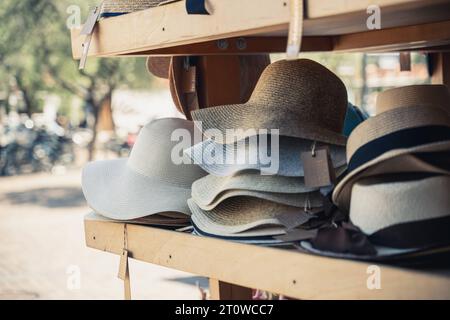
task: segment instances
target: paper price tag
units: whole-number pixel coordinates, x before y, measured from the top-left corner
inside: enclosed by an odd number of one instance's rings
[[[286,51],[286,60],[292,60],[297,59],[300,52],[302,39],[303,29],[303,0],[290,0],[290,18],[288,38],[288,43]]]
[[[120,261],[119,269],[118,278],[125,281],[127,277],[128,269],[128,251],[124,249],[121,256]]]
[[[315,188],[326,187],[335,184],[335,171],[333,166],[328,148],[324,147],[312,151],[306,152],[301,153],[301,160],[303,164],[304,172],[305,185],[310,188]]]

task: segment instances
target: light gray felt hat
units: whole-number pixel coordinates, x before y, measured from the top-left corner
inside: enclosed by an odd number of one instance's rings
[[[123,220],[135,219],[159,213],[170,212],[178,212],[191,215],[186,201],[190,198],[192,183],[207,174],[202,169],[195,165],[189,164],[174,164],[172,150],[180,149],[178,162],[182,157],[182,149],[178,148],[179,142],[171,138],[173,131],[180,129],[192,137],[191,144],[194,137],[194,124],[186,120],[175,118],[167,118],[153,121],[144,127],[141,131],[129,158],[116,160],[100,161],[90,163],[84,168],[82,176],[82,186],[83,192],[90,207],[99,214],[112,219]]]

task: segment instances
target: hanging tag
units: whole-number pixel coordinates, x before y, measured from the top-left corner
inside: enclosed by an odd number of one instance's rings
[[[313,146],[313,150],[308,152],[303,152],[301,155],[301,160],[303,164],[304,174],[305,186],[311,188],[315,188],[326,187],[335,184],[335,171],[333,166],[328,148],[324,147],[316,149]]]
[[[124,249],[121,256],[120,261],[119,269],[118,278],[125,281],[128,268],[128,250]]]
[[[79,70],[83,70],[85,67],[87,60],[89,49],[92,38],[92,34],[88,35],[87,34],[85,41],[82,45],[83,52],[82,53],[81,60],[80,58]]]
[[[292,229],[302,225],[309,221],[312,217],[310,215],[304,212],[295,213],[293,212],[289,212],[278,215],[276,217],[279,222],[288,229]]]
[[[288,232],[287,234],[273,237],[274,239],[279,240],[285,242],[290,242],[308,240],[316,237],[317,233],[317,229],[315,230],[296,229]]]
[[[286,51],[286,60],[292,60],[297,59],[300,52],[302,40],[303,30],[303,0],[290,0],[290,18],[288,38],[288,43]]]
[[[411,71],[411,56],[410,52],[402,52],[399,54],[400,64],[400,71]]]
[[[196,67],[194,66],[189,66],[187,70],[183,70],[182,87],[183,94],[184,93],[192,93],[196,92],[196,82],[197,76]]]
[[[100,8],[97,6],[93,8],[88,17],[88,18],[83,26],[82,31],[81,29],[80,35],[89,35],[93,33],[94,29],[100,14]]]
[[[87,20],[82,29],[80,33],[80,35],[86,35],[85,41],[83,42],[82,47],[82,55],[81,57],[79,66],[79,70],[83,70],[85,67],[93,33],[95,29],[100,13],[100,7],[96,6],[91,12],[89,15]]]

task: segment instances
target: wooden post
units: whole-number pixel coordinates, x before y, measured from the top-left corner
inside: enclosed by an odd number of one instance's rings
[[[429,56],[433,59],[433,63],[432,84],[444,84],[450,87],[450,52],[444,52],[440,53],[433,53]]]
[[[241,60],[238,55],[213,55],[211,56],[200,56],[198,64],[199,76],[198,95],[200,108],[204,108],[228,104],[244,103],[249,96],[245,93],[249,81],[253,87],[256,82],[252,78],[258,79],[264,68],[254,68],[254,72],[248,72],[243,76]],[[212,300],[252,300],[252,289],[239,286],[223,282],[216,279],[210,279],[210,295]],[[262,64],[264,66],[264,56],[262,56]],[[251,60],[248,62],[243,62],[251,64]],[[240,83],[244,81],[247,83]]]
[[[214,279],[209,279],[210,289],[210,298],[213,300],[252,300],[252,289],[231,284]]]

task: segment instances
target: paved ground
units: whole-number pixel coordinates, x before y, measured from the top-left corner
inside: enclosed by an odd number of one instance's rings
[[[89,211],[80,188],[80,171],[72,171],[61,175],[42,174],[5,178],[0,178],[0,299],[123,299],[122,282],[116,278],[118,269],[119,258],[110,254],[86,248],[84,242],[83,216]],[[132,261],[130,265],[133,295],[134,299],[197,299],[201,296],[195,285],[198,281],[204,289],[207,285],[206,279],[148,264]]]

